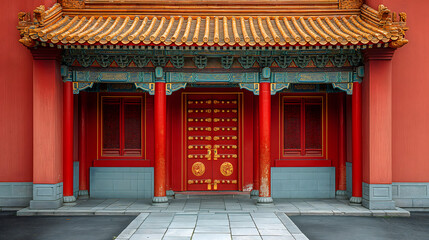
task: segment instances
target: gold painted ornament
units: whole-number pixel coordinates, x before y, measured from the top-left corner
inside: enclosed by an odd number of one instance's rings
[[[229,162],[225,162],[220,166],[220,170],[223,176],[228,176],[232,175],[233,171],[233,165]]]
[[[196,176],[202,176],[205,172],[205,165],[201,162],[195,162],[192,166],[192,173]]]

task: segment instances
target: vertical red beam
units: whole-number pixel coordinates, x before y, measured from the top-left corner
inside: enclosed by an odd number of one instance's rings
[[[253,131],[254,131],[253,140],[253,189],[251,193],[251,196],[259,196],[260,183],[259,180],[260,176],[259,171],[260,170],[259,163],[259,103],[257,97],[258,96],[254,96],[254,108],[253,115],[254,123],[253,121],[254,126]]]
[[[167,203],[168,199],[166,196],[166,146],[167,142],[166,135],[167,126],[166,121],[166,86],[165,82],[160,81],[155,83],[154,112],[154,121],[155,143],[155,153],[154,186],[154,194],[153,203]]]
[[[80,114],[79,120],[80,124],[79,125],[79,196],[88,196],[88,188],[87,181],[88,177],[87,166],[86,149],[87,145],[86,138],[86,116],[87,96],[87,92],[81,92],[79,96],[80,96],[79,101],[79,116]]]
[[[270,157],[271,153],[271,144],[270,140],[271,128],[271,87],[269,82],[260,82],[259,103],[259,150],[260,172],[260,185],[258,203],[272,203],[273,201],[271,197],[271,161]]]
[[[65,81],[63,85],[63,141],[63,177],[64,175],[63,184],[63,194],[65,203],[72,202],[76,200],[73,194],[73,115],[74,111],[73,102],[73,83],[70,81]]]
[[[359,204],[362,202],[362,96],[361,83],[357,82],[353,83],[352,108],[352,170],[352,197],[349,202]]]
[[[346,142],[345,129],[346,131],[345,122],[345,97],[342,93],[339,97],[339,154],[338,169],[339,167],[338,174],[338,189],[336,193],[337,197],[341,198],[345,198],[346,194]]]

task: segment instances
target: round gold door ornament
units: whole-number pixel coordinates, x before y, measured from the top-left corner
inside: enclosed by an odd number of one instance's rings
[[[233,165],[229,162],[225,162],[220,166],[220,170],[223,176],[230,176],[233,172]]]
[[[205,165],[201,162],[195,162],[192,166],[192,173],[196,176],[202,176],[205,172]]]

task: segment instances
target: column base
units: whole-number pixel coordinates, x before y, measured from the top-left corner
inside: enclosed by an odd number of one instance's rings
[[[88,190],[79,190],[78,196],[88,196],[89,195]]]
[[[348,199],[347,195],[347,191],[343,190],[337,190],[336,193],[336,199],[340,199],[343,200]]]
[[[362,197],[353,197],[353,195],[350,199],[350,204],[361,205],[362,203]]]
[[[169,204],[168,201],[168,197],[164,196],[165,197],[153,197],[152,201],[152,205],[160,206],[164,206]]]
[[[63,200],[64,204],[72,204],[76,202],[76,200],[75,196],[63,196]]]
[[[173,190],[167,190],[166,193],[167,197],[172,196],[176,195],[175,194]]]
[[[259,198],[259,190],[252,190],[250,194],[250,196],[255,197],[253,196],[258,196]]]
[[[273,200],[272,197],[259,197],[257,201],[257,205],[269,205],[273,204]]]
[[[89,199],[89,195],[88,190],[79,190],[78,194],[78,198],[81,199]]]

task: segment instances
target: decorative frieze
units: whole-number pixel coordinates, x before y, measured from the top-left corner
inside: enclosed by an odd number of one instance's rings
[[[303,51],[299,50],[279,51],[241,51],[235,52],[221,51],[217,52],[207,51],[153,51],[125,50],[69,49],[64,52],[63,57],[63,64],[69,66],[95,67],[112,68],[117,67],[122,68],[164,67],[170,68],[183,69],[187,61],[192,61],[197,69],[204,69],[215,64],[217,68],[230,69],[235,69],[239,66],[244,69],[261,68],[265,67],[286,69],[289,68],[325,68],[334,67],[339,68],[347,66],[354,67],[363,65],[361,52],[358,50],[311,50]],[[209,58],[214,59],[218,61],[217,66],[213,60],[209,63],[213,64],[208,66]],[[240,65],[233,65],[236,60]],[[167,66],[170,61],[171,65]]]

